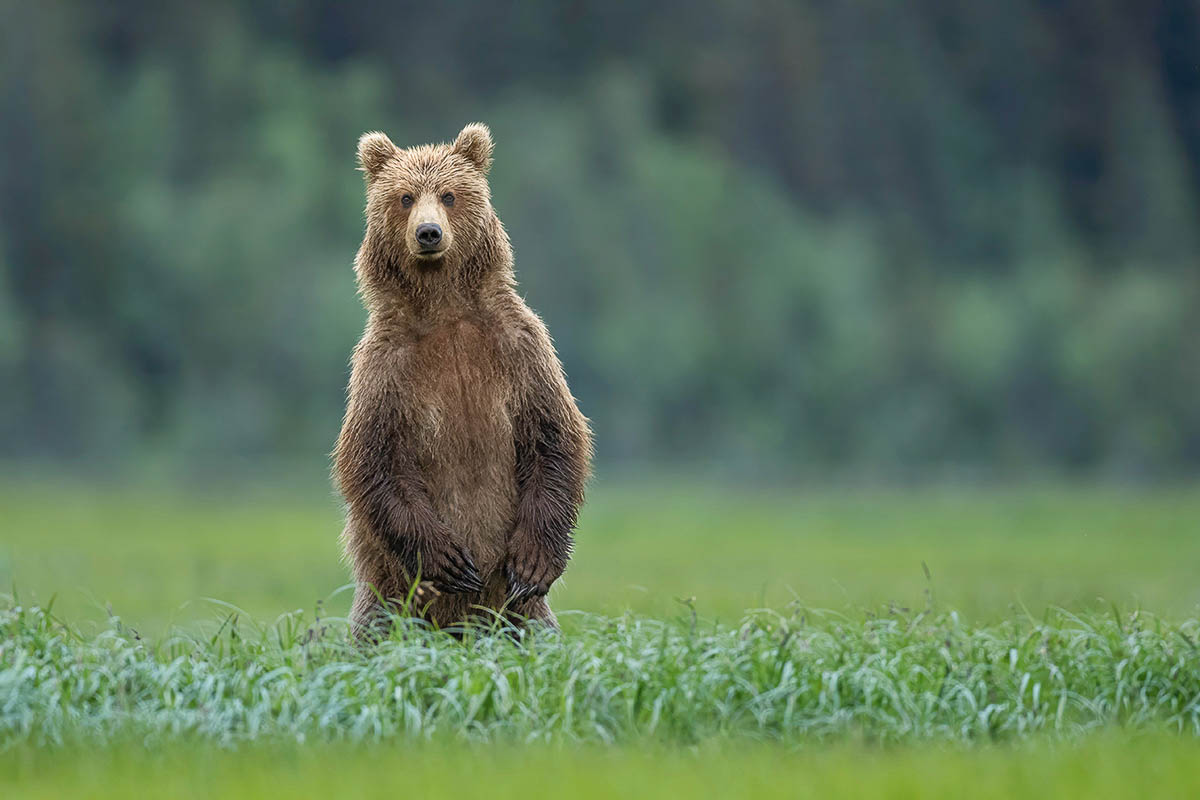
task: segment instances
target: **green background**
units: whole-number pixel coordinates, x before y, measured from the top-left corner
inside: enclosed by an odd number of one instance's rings
[[[350,350],[364,322],[350,267],[362,233],[363,188],[353,149],[363,130],[384,129],[401,146],[451,139],[467,121],[484,120],[495,130],[494,201],[513,238],[522,293],[547,319],[584,412],[594,420],[601,466],[612,473],[659,467],[757,480],[790,476],[1025,478],[1031,470],[1137,479],[1196,473],[1200,463],[1200,364],[1194,342],[1200,303],[1200,95],[1196,58],[1200,13],[1195,1],[1073,0],[1056,3],[887,2],[641,3],[388,3],[4,3],[0,73],[0,455],[87,470],[256,474],[266,459],[307,466],[324,458],[337,434]]]

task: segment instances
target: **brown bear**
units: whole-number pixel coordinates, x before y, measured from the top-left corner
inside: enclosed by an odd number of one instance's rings
[[[444,628],[472,618],[504,616],[516,624],[531,619],[558,626],[545,596],[566,567],[591,458],[591,433],[569,390],[546,327],[516,293],[511,243],[491,204],[487,175],[494,145],[487,126],[470,123],[451,144],[398,148],[382,133],[366,133],[358,143],[358,159],[366,181],[366,232],[354,265],[368,317],[365,331],[353,354],[346,413],[335,453],[335,479],[348,507],[343,539],[357,585],[350,619],[358,635],[371,632],[388,612],[420,617]]]

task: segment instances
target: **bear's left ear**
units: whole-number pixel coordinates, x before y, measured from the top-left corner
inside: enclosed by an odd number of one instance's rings
[[[453,147],[454,152],[464,156],[486,175],[492,162],[493,141],[488,127],[481,123],[470,123],[462,129],[455,141]]]

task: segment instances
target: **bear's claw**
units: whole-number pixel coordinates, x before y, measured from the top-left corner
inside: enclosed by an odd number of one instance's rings
[[[451,545],[441,556],[440,569],[433,566],[437,562],[431,562],[431,569],[427,579],[440,591],[450,594],[461,594],[479,592],[484,589],[484,582],[469,553],[463,548]]]
[[[531,597],[545,596],[549,590],[549,582],[541,579],[537,576],[533,576],[524,580],[518,577],[512,566],[508,565],[506,569],[506,577],[509,587],[509,601],[515,601]]]

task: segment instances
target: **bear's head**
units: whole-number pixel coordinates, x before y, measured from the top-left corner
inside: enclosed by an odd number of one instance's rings
[[[494,143],[487,126],[474,122],[463,128],[453,143],[399,148],[382,132],[365,133],[358,143],[358,161],[366,180],[367,231],[357,265],[361,280],[375,289],[391,282],[403,286],[449,280],[457,283],[479,276],[489,269],[503,269],[511,258],[504,232],[492,208],[487,178]]]

